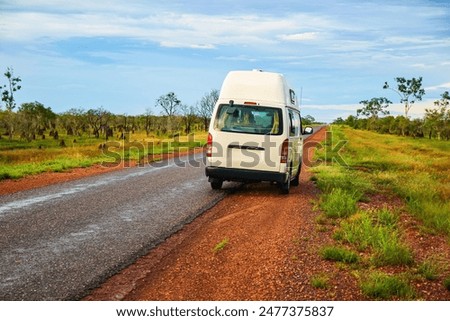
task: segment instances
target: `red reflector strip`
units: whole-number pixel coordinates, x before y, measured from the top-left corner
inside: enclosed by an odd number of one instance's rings
[[[281,149],[281,153],[280,162],[283,163],[287,163],[289,150],[289,140],[287,139],[286,138],[283,142]]]
[[[212,155],[212,147],[213,139],[211,133],[208,133],[207,142],[206,151],[206,155],[207,157],[211,157]]]

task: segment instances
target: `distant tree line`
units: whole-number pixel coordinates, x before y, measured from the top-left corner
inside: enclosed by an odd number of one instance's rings
[[[406,79],[398,76],[396,89],[392,89],[386,81],[383,87],[385,89],[390,89],[396,92],[400,97],[400,102],[404,104],[404,115],[393,117],[390,113],[388,109],[392,102],[384,97],[376,97],[369,100],[364,100],[360,102],[362,108],[357,109],[356,114],[348,116],[345,120],[341,117],[334,120],[333,124],[345,124],[357,129],[364,129],[384,133],[415,137],[425,137],[432,139],[450,140],[450,96],[447,90],[441,95],[441,99],[435,101],[433,107],[425,108],[425,114],[423,118],[411,119],[408,114],[416,100],[422,100],[422,96],[425,95],[425,91],[422,87],[422,77],[418,78]]]
[[[11,139],[18,136],[29,141],[51,137],[58,140],[62,130],[67,135],[77,136],[88,135],[98,138],[103,137],[107,140],[112,137],[124,139],[130,133],[143,130],[149,135],[171,135],[182,133],[188,134],[194,131],[207,131],[211,114],[220,92],[214,89],[204,95],[194,107],[182,103],[173,92],[161,96],[155,101],[155,106],[163,111],[161,115],[153,115],[149,107],[144,114],[138,115],[114,114],[102,107],[89,109],[77,108],[72,108],[62,113],[56,113],[38,101],[24,103],[19,106],[16,105],[15,95],[21,88],[20,83],[22,78],[14,76],[13,68],[8,68],[4,75],[8,83],[1,86],[3,107],[0,104],[0,140],[4,135]]]
[[[195,106],[184,104],[173,91],[161,96],[155,101],[155,108],[162,110],[162,115],[154,115],[149,107],[144,114],[138,115],[114,114],[102,107],[86,109],[82,108],[72,108],[62,113],[56,113],[38,101],[24,103],[19,106],[16,105],[15,95],[21,88],[21,78],[14,76],[13,68],[8,68],[4,75],[8,83],[1,86],[4,109],[0,104],[0,139],[4,136],[11,138],[19,137],[28,141],[45,138],[59,139],[61,133],[73,136],[87,135],[107,140],[111,138],[126,139],[130,133],[137,131],[145,131],[148,136],[153,135],[157,136],[172,135],[183,133],[188,134],[195,131],[207,131],[209,126],[210,118],[219,96],[219,91],[215,88],[206,93]],[[302,119],[305,125],[315,122],[314,116],[307,115]]]

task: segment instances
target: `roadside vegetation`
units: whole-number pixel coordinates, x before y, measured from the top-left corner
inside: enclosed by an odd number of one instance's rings
[[[117,166],[128,167],[132,164],[143,164],[147,162],[161,160],[167,154],[183,152],[203,146],[206,141],[206,133],[202,131],[186,135],[172,137],[166,136],[155,137],[151,135],[147,136],[145,132],[130,133],[130,139],[115,139],[106,141],[101,138],[90,137],[86,134],[75,136],[63,134],[59,136],[66,143],[62,147],[59,141],[51,139],[37,139],[29,143],[18,139],[8,140],[0,139],[0,179],[15,179],[44,172],[61,172],[74,168],[87,167],[97,164],[108,167],[113,167]]]
[[[16,98],[23,89],[21,85],[22,79],[14,74],[13,68],[7,68],[3,79],[6,83],[1,85],[0,120],[0,180],[10,178],[14,179],[43,172],[58,172],[78,167],[86,167],[96,164],[103,164],[107,166],[117,166],[122,161],[124,166],[128,166],[131,162],[157,161],[166,153],[180,152],[202,146],[205,142],[211,115],[219,94],[217,89],[210,90],[193,106],[185,104],[172,91],[154,100],[154,109],[161,113],[155,115],[149,107],[141,115],[113,114],[104,107],[94,108],[71,108],[61,113],[55,113],[51,108],[37,101],[17,104]],[[316,121],[312,116],[305,115],[303,121],[305,125]]]
[[[449,258],[436,253],[420,258],[415,255],[414,248],[415,244],[408,243],[407,228],[403,222],[409,216],[419,223],[414,227],[425,239],[429,236],[440,236],[448,249],[450,242],[450,144],[443,140],[416,139],[391,135],[386,135],[364,130],[356,130],[349,127],[333,125],[321,147],[316,153],[316,166],[312,168],[314,175],[312,179],[323,192],[316,206],[320,211],[316,220],[318,231],[332,234],[333,244],[325,245],[318,253],[323,259],[345,265],[359,282],[362,293],[374,299],[421,299],[414,289],[414,283],[420,280],[439,283],[441,287],[448,288],[448,281],[450,277],[450,265]]]

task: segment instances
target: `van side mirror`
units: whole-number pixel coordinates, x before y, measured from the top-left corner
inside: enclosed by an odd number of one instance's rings
[[[305,127],[303,130],[303,135],[309,135],[313,133],[313,128],[308,126],[309,127]]]

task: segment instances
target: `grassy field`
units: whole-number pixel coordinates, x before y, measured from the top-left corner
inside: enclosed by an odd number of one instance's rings
[[[172,138],[148,136],[144,133],[131,134],[127,140],[111,140],[107,141],[86,136],[61,136],[56,140],[52,138],[40,139],[29,142],[19,139],[10,140],[6,138],[0,139],[0,179],[15,179],[44,172],[58,172],[80,167],[86,167],[96,164],[103,164],[108,167],[121,161],[139,161],[150,155],[156,161],[159,155],[166,153],[181,152],[204,145],[207,134],[202,132],[187,136],[181,136]]]
[[[447,288],[450,281],[449,261],[443,262],[441,257],[431,256],[425,260],[419,261],[413,256],[412,245],[405,242],[404,229],[400,223],[400,213],[408,213],[421,223],[418,227],[423,235],[442,235],[447,241],[447,249],[450,244],[450,143],[446,141],[407,138],[351,129],[334,125],[316,155],[317,166],[312,169],[316,183],[323,193],[317,207],[321,212],[316,221],[319,226],[329,224],[334,225],[332,237],[335,243],[324,247],[319,254],[325,259],[351,266],[353,273],[359,280],[362,292],[371,297],[379,299],[399,298],[404,299],[415,299],[416,295],[411,285],[412,281],[418,278],[433,280],[439,279],[443,286]],[[396,196],[402,205],[396,207],[362,208],[358,204],[369,204],[375,195]],[[384,272],[385,267],[401,267],[403,272],[399,274]]]

